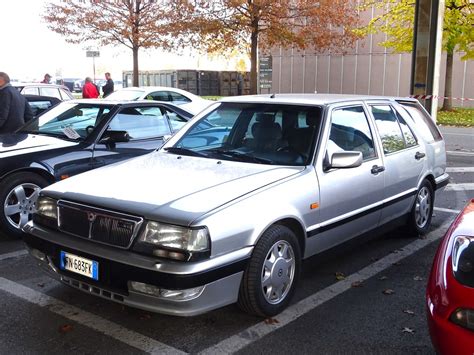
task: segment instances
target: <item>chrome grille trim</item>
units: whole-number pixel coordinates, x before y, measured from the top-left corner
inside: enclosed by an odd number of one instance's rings
[[[62,232],[95,242],[112,246],[123,249],[129,249],[138,233],[143,222],[143,218],[136,216],[114,211],[63,200],[58,200],[58,229]],[[72,219],[75,222],[71,223]]]

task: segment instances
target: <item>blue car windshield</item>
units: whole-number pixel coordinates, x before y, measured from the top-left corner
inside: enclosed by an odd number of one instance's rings
[[[54,136],[74,140],[84,140],[110,110],[110,106],[98,104],[75,103],[63,102],[40,116],[26,123],[20,130],[20,132],[34,134],[40,134]]]
[[[206,114],[189,129],[184,134],[172,147],[164,148],[170,154],[186,154],[196,156],[262,164],[289,165],[303,166],[308,164],[312,157],[315,144],[321,124],[322,107],[316,106],[273,104],[229,103],[224,102],[217,106],[213,110]]]

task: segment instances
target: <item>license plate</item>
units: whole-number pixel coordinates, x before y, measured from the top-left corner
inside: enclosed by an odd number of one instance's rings
[[[91,278],[98,281],[98,276],[99,262],[91,260],[66,252],[62,251],[60,253],[60,269],[65,270],[75,273]]]

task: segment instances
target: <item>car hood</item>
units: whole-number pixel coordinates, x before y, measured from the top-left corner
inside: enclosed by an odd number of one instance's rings
[[[142,216],[148,219],[157,219],[164,222],[180,224],[188,224],[204,214],[244,195],[302,171],[305,167],[287,167],[245,163],[186,156],[180,156],[163,152],[155,152],[150,154],[88,172],[52,185],[44,190],[50,196]]]
[[[76,145],[77,143],[53,137],[22,133],[14,133],[12,134],[0,134],[0,158],[33,152],[58,148]]]

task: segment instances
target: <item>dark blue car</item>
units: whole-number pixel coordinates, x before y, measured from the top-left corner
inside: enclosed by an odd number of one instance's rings
[[[103,100],[74,100],[61,103],[26,124],[14,134],[0,134],[0,230],[4,235],[21,236],[21,227],[30,220],[40,188],[55,182],[92,169],[151,152],[160,147],[168,137],[178,130],[191,118],[192,114],[171,104],[150,101],[142,102],[123,102]]]

